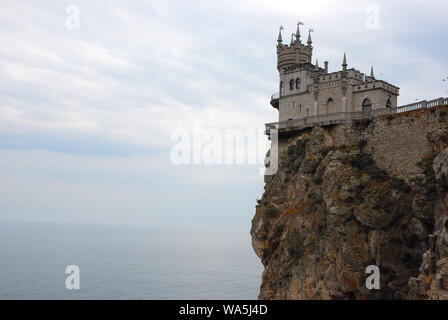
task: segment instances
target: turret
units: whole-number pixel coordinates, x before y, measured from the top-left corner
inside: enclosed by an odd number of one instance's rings
[[[344,72],[345,71],[347,70],[347,65],[348,67],[347,63],[346,54],[344,53],[344,54],[342,67]]]
[[[278,47],[282,45],[282,39],[281,30],[283,30],[283,28],[284,27],[280,26],[278,37],[277,44]]]
[[[314,30],[310,29],[309,32],[307,44],[310,49],[312,45],[311,32]]]
[[[280,27],[277,43],[277,68],[281,74],[287,68],[293,67],[298,65],[307,64],[311,64],[312,51],[311,42],[308,46],[301,43],[300,36],[300,26],[304,23],[298,22],[297,26],[297,30],[295,34],[292,34],[291,44],[287,45],[283,44],[282,34],[281,33],[284,27]]]
[[[303,24],[302,22],[298,22],[297,26],[297,30],[295,35],[296,39],[296,40],[299,44],[301,40],[300,39],[301,35],[300,34],[300,25],[304,25]]]

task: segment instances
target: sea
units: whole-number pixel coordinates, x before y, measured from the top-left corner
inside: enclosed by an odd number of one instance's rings
[[[141,226],[95,225],[64,223],[18,222],[0,222],[0,299],[181,299],[257,299],[263,268],[259,259],[252,251],[249,230],[234,230],[230,228],[160,228]],[[74,269],[67,270],[67,266],[75,266],[80,269],[76,276],[79,281],[79,290],[73,285]]]

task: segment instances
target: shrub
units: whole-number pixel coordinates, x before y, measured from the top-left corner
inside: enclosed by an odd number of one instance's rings
[[[345,159],[345,163],[357,168],[362,169],[370,168],[370,167],[374,165],[374,161],[371,155],[367,153],[363,152],[362,152],[357,155],[353,156],[349,156]]]
[[[425,196],[427,200],[432,201],[437,200],[438,194],[436,184],[436,178],[435,173],[433,169],[433,164],[434,160],[437,155],[435,152],[432,152],[417,163],[417,166],[422,170],[423,177],[418,177],[413,179],[413,182],[418,186],[422,188]]]
[[[368,143],[366,139],[361,139],[358,143],[357,145],[359,149],[363,149],[367,144]]]
[[[287,162],[287,168],[289,172],[299,171],[298,170],[300,167],[302,161],[306,154],[306,148],[308,140],[307,139],[303,139],[301,140],[300,140],[294,145],[289,146],[287,150],[288,159]]]
[[[390,177],[385,170],[380,168],[376,166],[375,162],[371,154],[364,152],[358,154],[353,156],[347,156],[343,161],[343,163],[359,169],[364,171],[370,174],[374,178],[380,180],[384,180]]]
[[[368,119],[355,120],[354,122],[355,126],[359,127],[366,128],[372,124],[373,123],[372,119],[368,118]]]
[[[404,180],[396,178],[393,178],[391,184],[391,188],[394,189],[405,192],[407,193],[411,191],[411,188]]]

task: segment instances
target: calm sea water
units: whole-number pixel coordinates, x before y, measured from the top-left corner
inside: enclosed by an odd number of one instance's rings
[[[251,249],[249,231],[209,231],[163,230],[149,228],[85,225],[28,223],[0,223],[0,299],[256,299],[261,281],[262,265]],[[80,269],[80,290],[67,290],[65,286],[66,275],[65,268],[69,265],[77,265]]]

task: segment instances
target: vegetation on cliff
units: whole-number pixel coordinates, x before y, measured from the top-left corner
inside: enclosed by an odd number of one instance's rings
[[[426,247],[428,231],[413,208],[413,191],[405,181],[389,176],[387,172],[377,166],[371,154],[365,149],[366,141],[361,140],[353,145],[335,146],[330,135],[323,128],[315,127],[312,132],[291,138],[282,144],[278,174],[266,178],[265,192],[257,207],[251,230],[254,248],[265,266],[260,294],[261,299],[377,299],[406,298],[409,277],[417,275],[422,255]],[[382,271],[381,285],[384,289],[376,292],[367,290],[364,284],[366,276],[365,269],[370,264],[379,265]]]

